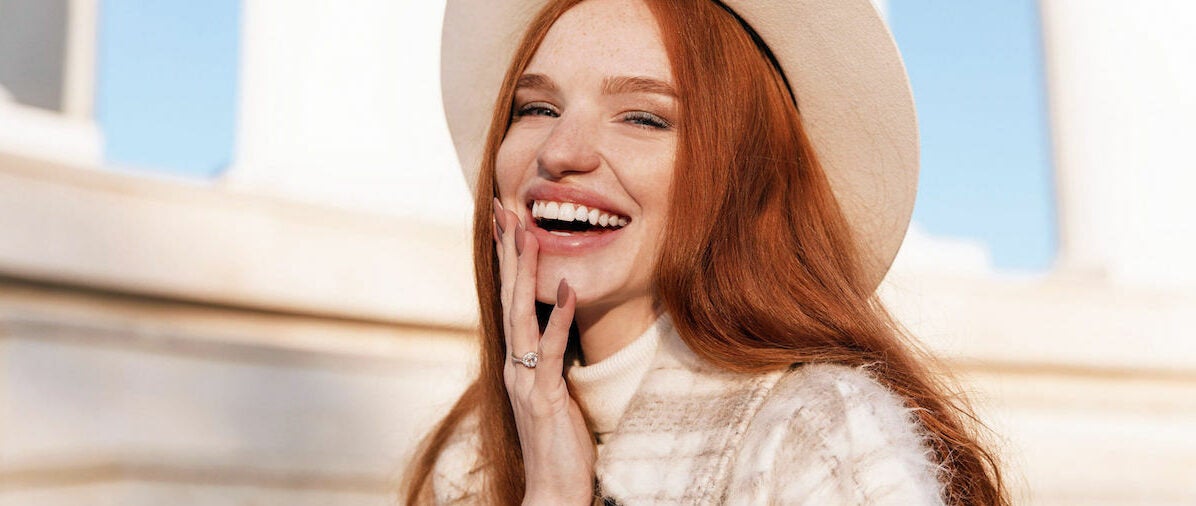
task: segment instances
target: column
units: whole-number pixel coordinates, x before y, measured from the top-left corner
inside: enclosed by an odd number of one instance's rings
[[[1196,250],[1196,167],[1191,150],[1196,134],[1196,70],[1193,60],[1196,50],[1196,3],[1180,0],[1131,3],[1118,0],[1043,0],[1041,6],[1061,222],[1060,231],[1060,269],[1065,272],[1100,275],[1117,282],[1155,285],[1196,284],[1196,264],[1191,261]]]

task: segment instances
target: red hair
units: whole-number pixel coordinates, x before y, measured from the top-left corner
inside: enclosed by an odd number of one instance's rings
[[[943,379],[927,368],[932,359],[907,340],[879,303],[861,270],[861,255],[804,130],[795,100],[767,48],[731,10],[711,0],[646,0],[659,25],[681,101],[676,166],[688,168],[674,173],[671,218],[685,217],[684,226],[666,226],[665,247],[656,263],[655,295],[671,317],[682,340],[700,357],[724,369],[745,372],[775,371],[799,363],[832,363],[868,367],[875,378],[900,396],[918,415],[942,474],[947,504],[1009,504],[996,460],[975,437],[979,424],[963,400],[949,394]],[[524,492],[524,471],[516,427],[501,373],[507,353],[502,332],[498,266],[491,233],[495,156],[509,125],[515,84],[555,20],[580,0],[549,1],[532,22],[517,49],[499,93],[479,173],[474,216],[475,275],[480,307],[482,344],[479,375],[437,428],[428,435],[407,472],[407,504],[425,502],[430,492],[430,474],[436,460],[459,423],[476,410],[481,444],[481,458],[486,494],[494,504],[519,504]]]

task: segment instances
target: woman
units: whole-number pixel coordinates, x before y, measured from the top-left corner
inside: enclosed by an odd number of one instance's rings
[[[466,172],[478,160],[474,248],[483,341],[479,376],[425,442],[408,473],[407,503],[646,504],[1007,504],[995,460],[974,438],[965,406],[948,395],[875,300],[874,289],[888,267],[908,220],[916,174],[916,138],[905,76],[888,35],[867,0],[743,1],[729,7],[709,0],[549,0],[528,24],[505,73],[479,157],[468,124],[480,115],[471,86],[484,81],[486,62],[503,53],[504,23],[519,23],[519,10],[544,2],[449,3],[444,50],[446,107]]]

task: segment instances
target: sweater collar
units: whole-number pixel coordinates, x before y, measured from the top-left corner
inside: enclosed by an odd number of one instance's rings
[[[725,501],[720,495],[729,476],[729,462],[737,449],[750,421],[770,391],[785,371],[756,374],[739,373],[721,369],[698,356],[680,337],[670,320],[665,332],[661,332],[651,362],[618,420],[614,430],[601,439],[595,470],[602,494],[629,502],[636,497],[634,490],[648,479],[664,484],[691,484],[695,489],[681,494],[701,504]],[[643,462],[663,463],[646,471]]]
[[[583,366],[574,364],[567,373],[570,390],[598,437],[600,443],[615,429],[645,375],[651,367],[662,339],[675,333],[671,322],[667,316],[662,314],[640,336],[611,356],[599,362]]]

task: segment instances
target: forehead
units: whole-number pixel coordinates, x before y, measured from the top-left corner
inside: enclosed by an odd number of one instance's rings
[[[567,11],[553,24],[525,71],[529,73],[543,73],[558,79],[598,74],[605,75],[634,75],[654,78],[671,83],[671,69],[656,20],[643,0],[585,0]]]

